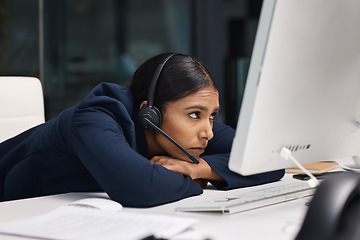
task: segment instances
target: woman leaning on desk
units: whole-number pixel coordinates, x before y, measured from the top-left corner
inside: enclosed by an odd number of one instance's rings
[[[235,131],[215,119],[219,109],[219,95],[215,82],[207,69],[199,62],[190,56],[179,54],[163,54],[154,57],[142,64],[133,76],[130,88],[108,83],[99,84],[78,104],[65,110],[56,118],[46,122],[0,144],[0,200],[2,201],[70,192],[105,191],[112,199],[130,207],[148,207],[174,201],[203,193],[202,186],[209,180],[217,189],[230,189],[260,184],[280,179],[285,171],[277,171],[249,176],[242,176],[233,172],[228,169],[229,156]],[[159,127],[197,159],[199,164],[193,163],[186,154],[152,127],[145,131],[141,123],[145,114],[139,113],[139,109],[147,108],[149,88],[157,68],[168,59],[160,72],[153,101],[163,116]],[[142,120],[138,121],[138,114]]]

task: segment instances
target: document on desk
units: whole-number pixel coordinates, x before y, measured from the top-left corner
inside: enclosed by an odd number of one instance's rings
[[[62,206],[48,213],[34,217],[0,224],[0,234],[23,236],[41,239],[105,239],[117,239],[136,240],[143,239],[149,236],[154,236],[158,238],[170,238],[188,229],[196,223],[197,219],[160,215],[150,214],[130,213],[122,211],[116,212],[69,206]]]

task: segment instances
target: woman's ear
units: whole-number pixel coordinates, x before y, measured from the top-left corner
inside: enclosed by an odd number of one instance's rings
[[[139,109],[140,109],[145,106],[147,105],[147,101],[143,101],[140,105]]]

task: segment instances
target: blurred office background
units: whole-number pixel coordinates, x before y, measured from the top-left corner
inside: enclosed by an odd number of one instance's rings
[[[129,83],[132,75],[139,65],[152,56],[165,52],[177,52],[194,55],[208,67],[215,77],[221,94],[221,111],[220,120],[235,127],[250,59],[262,2],[257,0],[107,0],[0,0],[0,76],[34,76],[40,78],[44,91],[46,120],[53,118],[62,110],[77,103],[95,86],[101,82],[112,82],[125,85]]]

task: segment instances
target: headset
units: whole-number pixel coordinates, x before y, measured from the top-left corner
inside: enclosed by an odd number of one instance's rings
[[[158,127],[162,124],[162,118],[161,111],[153,105],[154,99],[155,91],[159,77],[166,63],[174,56],[179,54],[173,53],[166,57],[158,66],[154,74],[149,88],[148,99],[147,104],[141,108],[137,116],[137,120],[143,128],[144,130],[149,131],[154,130],[160,133],[181,150],[196,164],[198,164],[199,160],[188,152],[182,147],[174,140]]]

